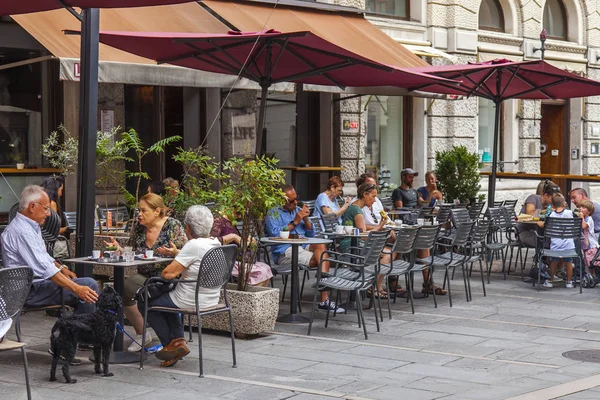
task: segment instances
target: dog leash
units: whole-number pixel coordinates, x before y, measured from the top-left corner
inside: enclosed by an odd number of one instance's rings
[[[141,347],[143,346],[137,341],[137,340],[127,333],[125,329],[123,327],[119,322],[116,322],[116,325],[117,329],[131,339],[137,344]],[[162,343],[152,347],[146,348],[144,348],[145,351],[150,354],[155,353],[163,349]],[[109,312],[113,310],[108,310]]]

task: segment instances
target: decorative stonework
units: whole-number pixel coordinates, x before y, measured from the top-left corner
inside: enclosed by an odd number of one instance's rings
[[[523,42],[523,38],[521,37],[508,36],[505,34],[493,34],[489,32],[483,31],[478,31],[478,38],[480,42],[490,43],[511,46],[521,46]]]

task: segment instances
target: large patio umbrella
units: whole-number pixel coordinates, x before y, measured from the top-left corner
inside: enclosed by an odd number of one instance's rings
[[[495,116],[492,170],[489,183],[488,194],[488,204],[492,204],[494,199],[498,157],[498,147],[500,116],[500,106],[503,101],[509,99],[564,99],[600,95],[600,82],[584,78],[562,70],[551,65],[542,60],[515,62],[505,59],[498,59],[490,61],[460,65],[421,67],[409,69],[450,79],[460,80],[462,85],[452,86],[442,83],[420,86],[418,90],[447,94],[454,94],[483,97],[493,101],[496,107]]]
[[[76,236],[76,256],[83,256],[91,254],[94,247],[95,173],[95,161],[98,89],[99,15],[98,8],[118,8],[167,5],[190,2],[190,0],[1,0],[0,5],[0,16],[12,15],[47,11],[64,7],[80,20],[82,34],[80,60],[81,65],[79,126],[79,154],[77,191],[78,195],[77,210],[78,214]],[[77,273],[84,276],[92,276],[92,268],[78,267]],[[73,7],[82,8],[80,14]]]
[[[241,76],[259,83],[262,91],[257,130],[256,153],[260,155],[268,88],[275,82],[289,82],[333,86],[341,87],[394,86],[409,88],[438,83],[443,83],[449,86],[458,83],[418,72],[402,70],[370,60],[336,45],[308,31],[290,32],[283,33],[273,30],[259,32],[231,32],[227,34],[205,34],[149,32],[118,32],[102,31],[99,38],[102,43],[162,63],[167,63],[207,71]]]

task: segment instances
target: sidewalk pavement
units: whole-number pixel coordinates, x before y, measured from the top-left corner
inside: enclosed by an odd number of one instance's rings
[[[563,357],[562,353],[571,350],[600,350],[600,288],[585,289],[581,296],[578,289],[559,288],[536,290],[515,275],[503,282],[501,274],[493,274],[484,298],[477,273],[472,276],[473,302],[466,302],[462,278],[458,272],[452,283],[454,307],[449,308],[447,296],[438,296],[438,309],[434,308],[432,298],[416,299],[416,314],[411,314],[409,304],[402,298],[392,305],[392,320],[388,319],[386,307],[380,333],[376,331],[373,310],[365,310],[369,340],[365,341],[354,311],[330,319],[328,328],[324,327],[324,312],[317,313],[312,336],[306,336],[307,325],[277,324],[274,331],[251,340],[236,340],[238,368],[231,368],[231,348],[228,336],[212,332],[203,334],[205,378],[198,378],[198,351],[196,334],[189,356],[171,368],[159,368],[159,361],[150,355],[144,369],[138,370],[138,364],[110,365],[114,376],[107,378],[94,374],[92,364],[86,360],[90,352],[78,352],[84,363],[70,370],[79,382],[69,386],[60,375],[57,382],[48,382],[51,357],[47,352],[50,332],[54,319],[37,312],[22,316],[22,329],[27,343],[33,398],[46,400],[117,399],[245,399],[292,399],[296,400],[367,399],[455,400],[488,399],[540,400],[545,399],[600,399],[600,364],[576,361]],[[20,352],[0,353],[0,399],[25,399],[25,388]],[[303,311],[309,310],[312,296],[310,284],[304,294]],[[283,303],[280,310],[289,310],[289,303]],[[436,280],[441,281],[442,275],[436,272]]]

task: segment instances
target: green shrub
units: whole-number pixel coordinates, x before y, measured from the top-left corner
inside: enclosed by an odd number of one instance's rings
[[[478,154],[469,152],[465,146],[454,146],[451,150],[436,152],[436,162],[435,171],[438,182],[438,187],[447,202],[451,202],[458,198],[462,202],[469,202],[471,198],[476,198],[480,188],[480,178],[478,166],[479,160]],[[480,200],[484,195],[480,195]]]

